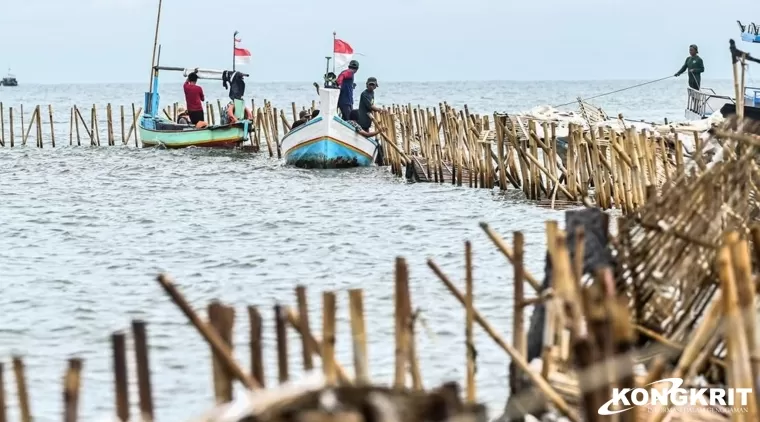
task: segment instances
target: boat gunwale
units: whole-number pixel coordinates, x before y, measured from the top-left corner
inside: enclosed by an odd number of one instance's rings
[[[195,133],[205,131],[211,131],[231,129],[238,129],[241,131],[245,131],[244,127],[237,128],[236,126],[243,126],[246,121],[253,123],[249,120],[240,120],[237,122],[225,125],[220,125],[208,126],[201,128],[196,128],[191,126],[187,129],[177,130],[170,130],[150,129],[143,126],[141,121],[139,126],[141,130],[158,133]]]
[[[297,128],[291,130],[281,139],[280,144],[292,134],[297,132],[302,129],[323,120],[323,116],[318,116],[317,118],[311,119],[302,125],[297,127]]]

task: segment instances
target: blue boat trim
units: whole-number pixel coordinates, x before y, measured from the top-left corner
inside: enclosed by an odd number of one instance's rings
[[[328,137],[321,137],[316,140],[296,147],[289,151],[286,155],[286,163],[305,168],[346,168],[344,167],[371,166],[373,163],[373,158],[366,155],[336,141]]]

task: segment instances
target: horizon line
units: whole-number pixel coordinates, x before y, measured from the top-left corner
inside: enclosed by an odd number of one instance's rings
[[[541,82],[545,83],[550,82],[610,82],[633,81],[647,81],[650,79],[632,78],[610,78],[606,79],[538,79],[534,80],[528,79],[503,79],[481,80],[468,80],[464,79],[456,80],[389,80],[385,83],[397,84],[410,83],[422,84],[427,83],[458,83],[467,82],[490,83],[497,82],[518,83]],[[26,85],[89,85],[106,84],[131,85],[144,84],[144,81],[124,81],[120,82],[112,81],[99,81],[95,82],[85,81],[38,82],[37,81],[25,82]],[[263,81],[249,80],[248,83],[255,84],[309,84],[310,86],[316,81],[298,81],[294,80],[276,81]],[[733,78],[704,78],[703,81],[731,81]],[[183,81],[180,77],[176,82]]]

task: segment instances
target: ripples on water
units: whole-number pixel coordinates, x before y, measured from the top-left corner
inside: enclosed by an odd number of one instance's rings
[[[7,363],[12,353],[24,354],[33,412],[39,421],[59,418],[65,358],[76,355],[85,358],[82,413],[88,420],[113,410],[110,332],[128,327],[132,317],[147,320],[157,419],[170,420],[189,417],[213,404],[209,348],[153,280],[158,271],[170,272],[195,309],[203,309],[214,297],[237,306],[236,342],[241,363],[248,368],[245,305],[259,305],[265,317],[265,356],[270,384],[276,376],[272,306],[277,300],[293,305],[295,284],[308,285],[312,319],[319,328],[322,290],[339,290],[338,358],[349,370],[351,362],[346,289],[360,287],[365,290],[371,371],[376,380],[391,382],[393,363],[392,283],[395,256],[405,256],[410,266],[413,305],[420,308],[433,336],[419,330],[419,353],[426,387],[450,379],[464,380],[464,310],[429,270],[424,261],[431,256],[462,288],[464,240],[471,239],[474,251],[477,307],[508,336],[511,324],[511,268],[476,224],[485,220],[510,239],[512,230],[523,230],[527,241],[528,268],[540,276],[544,246],[543,224],[546,218],[562,219],[561,213],[544,210],[517,200],[504,200],[486,190],[427,184],[408,184],[377,168],[337,171],[312,171],[286,167],[261,155],[193,150],[177,151],[82,147],[49,149],[19,148],[0,153],[0,239],[0,272],[2,279],[0,334],[0,358]],[[478,329],[478,394],[496,416],[507,395],[506,356]],[[296,375],[301,362],[296,334],[290,333],[291,370]],[[6,369],[6,388],[13,386],[10,371]],[[133,404],[138,400],[133,384]],[[16,407],[14,393],[9,406]]]

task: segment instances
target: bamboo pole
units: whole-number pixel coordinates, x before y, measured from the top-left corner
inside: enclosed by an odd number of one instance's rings
[[[4,111],[4,107],[2,102],[0,102],[0,146],[5,146],[5,130]]]
[[[64,379],[64,422],[76,422],[78,418],[79,393],[81,381],[82,360],[78,358],[69,359],[69,366]]]
[[[128,421],[130,409],[129,402],[129,388],[127,364],[126,337],[124,333],[114,333],[112,336],[113,366],[115,389],[115,404],[116,414],[120,421]]]
[[[25,373],[23,359],[19,356],[13,356],[12,359],[13,367],[16,383],[20,416],[21,422],[31,422],[32,420]]]
[[[363,293],[362,289],[353,289],[349,291],[349,302],[351,322],[354,367],[357,385],[362,385],[369,384],[368,362],[364,314]]]
[[[53,113],[53,109],[51,104],[49,104],[48,107],[48,113],[50,126],[51,138],[51,144],[54,149],[55,146],[55,133],[54,126]]]
[[[323,337],[322,358],[324,374],[326,379],[327,385],[336,385],[338,380],[335,358],[335,344],[336,340],[335,336],[336,308],[336,297],[334,293],[330,292],[323,292]]]
[[[475,374],[475,349],[473,337],[473,303],[474,299],[473,284],[472,253],[471,242],[465,242],[466,280],[466,292],[465,297],[466,319],[466,326],[465,330],[466,336],[466,354],[467,372],[466,389],[467,401],[474,404],[476,395]]]
[[[274,307],[277,352],[278,370],[278,380],[281,384],[286,383],[289,379],[289,372],[288,349],[287,336],[285,320],[281,305],[277,304]]]

